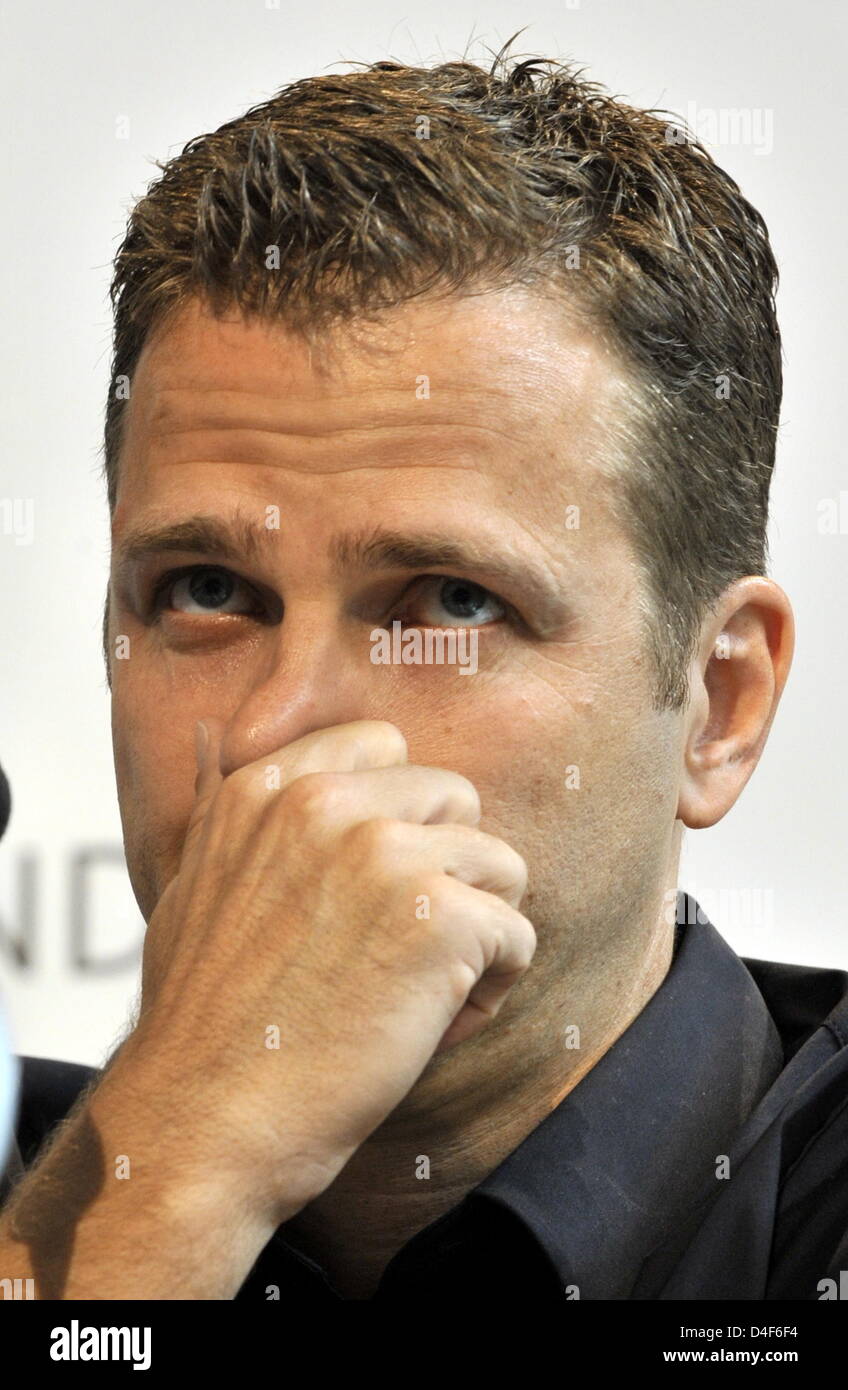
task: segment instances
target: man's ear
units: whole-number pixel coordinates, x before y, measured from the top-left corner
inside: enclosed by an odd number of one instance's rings
[[[102,647],[105,665],[106,678],[108,687],[111,692],[111,675],[109,639],[110,603],[111,579],[107,583],[102,626]]]
[[[683,758],[677,816],[690,829],[706,828],[718,822],[735,803],[759,760],[788,675],[794,648],[794,617],[787,595],[774,581],[762,576],[748,576],[730,585],[704,623],[698,652],[690,667],[690,695],[684,727]]]

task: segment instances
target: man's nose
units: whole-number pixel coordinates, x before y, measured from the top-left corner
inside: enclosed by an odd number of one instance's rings
[[[310,610],[288,611],[264,650],[257,656],[250,687],[232,710],[219,712],[227,722],[221,745],[221,770],[224,776],[241,767],[318,730],[359,720],[393,719],[390,689],[394,684],[392,668],[371,663],[370,627],[363,622],[347,623]]]

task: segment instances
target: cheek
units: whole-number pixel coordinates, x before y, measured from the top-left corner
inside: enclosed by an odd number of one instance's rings
[[[401,726],[408,739],[410,762],[447,767],[469,778],[480,793],[483,811],[481,828],[507,841],[533,864],[568,866],[569,873],[592,874],[601,854],[606,863],[650,840],[650,820],[666,823],[661,794],[672,782],[664,744],[647,711],[619,685],[619,699],[583,678],[567,691],[525,670],[515,679],[467,676],[467,691],[444,690],[441,697],[407,706]]]
[[[583,761],[590,732],[586,706],[569,705],[550,687],[528,695],[526,682],[496,680],[482,674],[468,677],[439,692],[430,692],[432,699],[421,698],[397,718],[408,740],[410,762],[448,768],[470,778],[480,794],[483,808],[482,828],[506,838],[508,830],[516,847],[531,834],[545,808],[559,801],[568,764]]]
[[[161,702],[134,698],[126,688],[113,698],[112,727],[117,792],[123,829],[127,867],[137,896],[143,895],[142,911],[151,910],[168,880],[177,870],[186,826],[194,799],[195,755],[193,742],[186,743],[185,722],[163,714]]]

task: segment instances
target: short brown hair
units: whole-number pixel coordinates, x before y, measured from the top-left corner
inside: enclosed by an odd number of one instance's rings
[[[615,100],[571,66],[542,58],[511,60],[502,49],[488,71],[463,59],[423,69],[381,60],[352,73],[300,79],[214,132],[189,141],[135,206],[116,258],[111,293],[115,322],[112,380],[106,412],[104,462],[110,513],[116,504],[124,400],[116,379],[131,379],[148,332],[193,296],[203,296],[217,313],[238,305],[247,313],[280,321],[309,336],[428,293],[453,294],[520,284],[556,287],[592,319],[636,382],[627,463],[620,476],[620,506],[647,582],[643,613],[654,663],[656,707],[679,708],[687,698],[687,669],[704,617],[730,581],[766,570],[769,491],[781,395],[781,351],[774,302],[778,274],[764,221],[731,179],[679,123]],[[279,268],[268,269],[268,248],[279,247]]]

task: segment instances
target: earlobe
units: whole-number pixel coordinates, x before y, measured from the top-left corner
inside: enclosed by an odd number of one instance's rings
[[[772,581],[757,575],[736,582],[727,590],[722,603],[705,625],[702,644],[690,672],[691,696],[684,725],[678,818],[690,829],[706,828],[718,822],[734,805],[759,761],[788,674],[794,639],[792,611],[785,593]]]
[[[712,719],[712,708],[707,676],[700,655],[692,663],[689,680],[690,695],[683,732],[681,779],[677,817],[687,828],[699,829],[714,823],[714,819],[708,819],[709,792],[715,789],[711,782],[711,773],[714,769],[715,741],[709,736]]]

